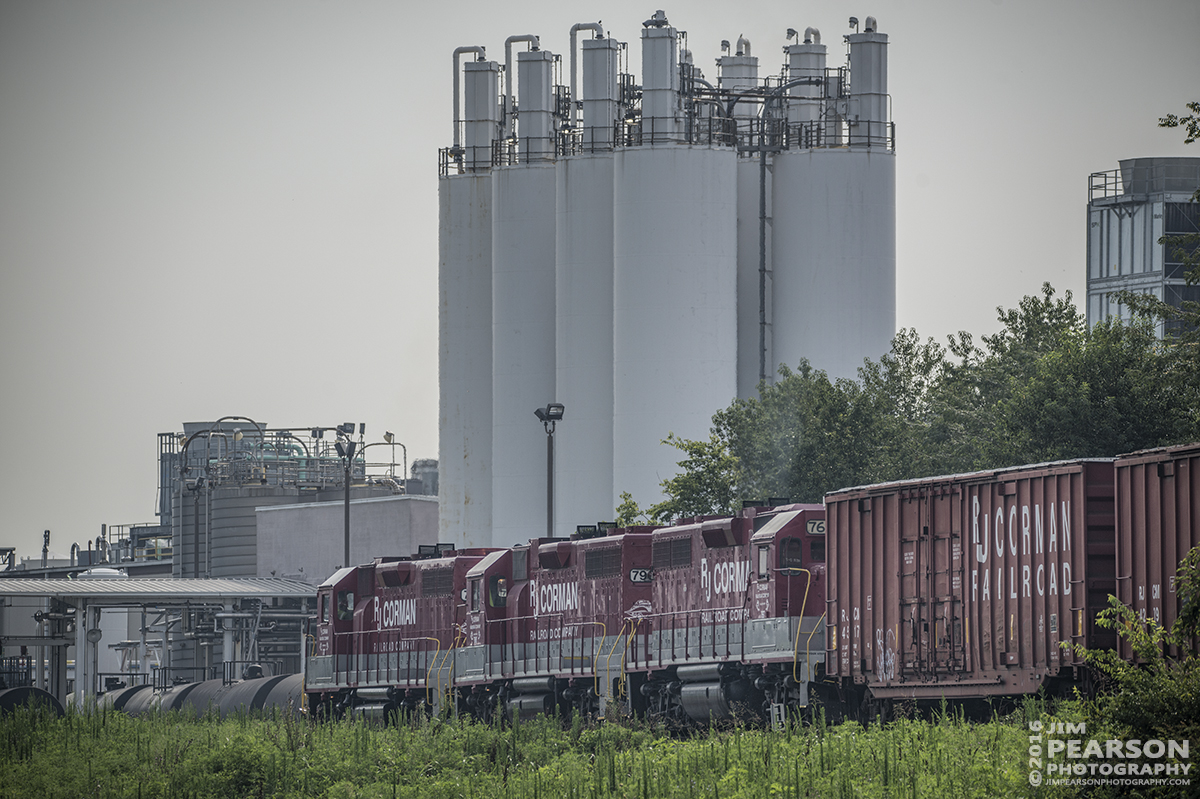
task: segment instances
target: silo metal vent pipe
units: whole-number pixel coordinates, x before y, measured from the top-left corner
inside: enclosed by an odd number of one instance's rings
[[[530,34],[516,35],[508,37],[505,42],[505,94],[504,121],[506,136],[515,135],[515,119],[512,113],[513,105],[512,82],[512,43],[517,42],[526,42],[530,44],[530,49],[537,51],[540,47],[540,40],[538,36]]]
[[[604,34],[601,22],[591,23],[576,23],[570,30],[570,95],[571,101],[569,123],[573,125],[576,121],[576,103],[578,99],[577,90],[577,31],[582,30],[590,30],[594,32],[597,39],[604,39]]]
[[[812,27],[805,28],[804,37],[804,44],[821,44],[820,32],[818,28]]]
[[[751,56],[751,45],[750,41],[740,34],[737,41],[736,56]]]
[[[463,46],[455,49],[453,53],[453,147],[454,151],[460,150],[460,131],[459,127],[460,117],[460,55],[467,53],[475,53],[480,58],[476,60],[483,60],[486,56],[484,46]]]

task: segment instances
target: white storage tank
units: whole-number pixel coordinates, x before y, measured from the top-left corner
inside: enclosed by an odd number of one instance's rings
[[[643,507],[662,499],[661,481],[677,473],[682,452],[660,442],[671,433],[690,439],[707,439],[713,413],[729,405],[736,395],[737,298],[736,273],[737,260],[736,156],[734,150],[703,146],[667,145],[624,149],[616,153],[614,176],[614,492],[630,491]]]
[[[517,163],[494,168],[492,181],[492,311],[493,333],[492,398],[492,546],[511,546],[545,530],[546,484],[546,437],[534,414],[535,409],[555,401],[555,328],[556,168],[545,149],[552,107],[551,80],[553,57],[548,52],[532,51],[518,54],[518,86],[529,95],[518,95]]]
[[[770,357],[770,224],[765,224],[760,206],[760,188],[766,184],[765,215],[769,221],[771,172],[761,170],[761,154],[746,152],[738,159],[737,172],[737,343],[737,396],[743,398],[755,397],[762,372],[769,379],[773,373]],[[749,92],[758,88],[758,58],[750,54],[750,42],[739,35],[735,55],[726,55],[718,59],[719,88],[726,91]],[[742,99],[733,106],[733,114],[741,134],[756,143],[762,103],[755,99]],[[766,358],[759,356],[765,347]]]
[[[850,35],[852,97],[859,97],[847,128],[851,145],[792,149],[775,156],[773,193],[774,361],[795,368],[803,357],[832,377],[855,378],[864,358],[877,359],[888,351],[895,332],[895,157],[886,110],[886,36],[873,31]],[[792,57],[814,72],[818,64],[800,59],[815,53],[793,52]],[[828,100],[824,112],[828,130],[835,116]],[[813,112],[803,111],[799,119],[807,119]],[[792,108],[812,108],[809,102]]]
[[[665,143],[620,149],[614,159],[614,495],[628,490],[644,508],[662,499],[661,482],[677,473],[682,452],[661,442],[671,433],[691,439],[707,439],[712,415],[735,399],[737,388],[737,162],[733,148]],[[674,32],[662,24],[643,28],[643,85],[670,87],[679,73],[674,54],[678,52]],[[657,114],[655,133],[668,130],[671,110],[679,103],[660,96],[650,108],[644,94],[643,113]]]
[[[557,400],[565,405],[565,418],[555,431],[555,535],[568,535],[577,526],[614,518],[613,493],[613,133],[618,111],[617,61],[620,45],[614,40],[597,38],[583,41],[582,153],[561,159],[557,166],[557,220],[556,325]]]
[[[466,64],[464,173],[443,175],[439,181],[439,426],[440,502],[439,540],[461,547],[488,545],[491,539],[492,409],[492,203],[491,149],[498,130],[498,64],[493,61],[477,61]],[[455,86],[459,82],[456,59]]]

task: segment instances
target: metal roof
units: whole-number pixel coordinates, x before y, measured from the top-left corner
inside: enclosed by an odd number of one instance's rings
[[[213,579],[181,578],[126,578],[117,577],[62,580],[36,579],[0,579],[0,596],[50,597],[67,600],[81,599],[100,600],[106,603],[135,603],[158,602],[185,603],[191,601],[200,603],[246,599],[262,599],[277,598],[300,599],[315,597],[316,587],[296,580],[271,578],[235,578]]]

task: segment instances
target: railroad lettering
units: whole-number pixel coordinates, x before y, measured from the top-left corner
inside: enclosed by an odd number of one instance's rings
[[[376,622],[376,630],[386,629],[416,624],[416,599],[394,599],[381,601],[379,597],[374,597],[374,615]]]
[[[556,613],[579,609],[579,587],[577,583],[555,583],[538,585],[536,581],[531,581],[531,595],[533,599],[533,612],[535,616],[545,613]]]

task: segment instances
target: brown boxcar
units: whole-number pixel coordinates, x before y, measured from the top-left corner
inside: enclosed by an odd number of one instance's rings
[[[1078,679],[1079,659],[1059,643],[1113,647],[1116,638],[1094,622],[1114,588],[1113,469],[1111,460],[1079,460],[846,489],[826,495],[828,551],[826,669],[850,696],[873,700],[1015,695],[1033,692],[1050,681]]]
[[[1148,618],[1170,628],[1177,619],[1179,606],[1175,578],[1179,563],[1193,547],[1200,546],[1200,504],[1196,499],[1200,491],[1200,442],[1187,445],[1150,450],[1120,456],[1116,461],[1116,501],[1117,525],[1116,558],[1116,597],[1135,610],[1144,619]],[[1133,657],[1129,647],[1122,639],[1120,652],[1124,658]]]

